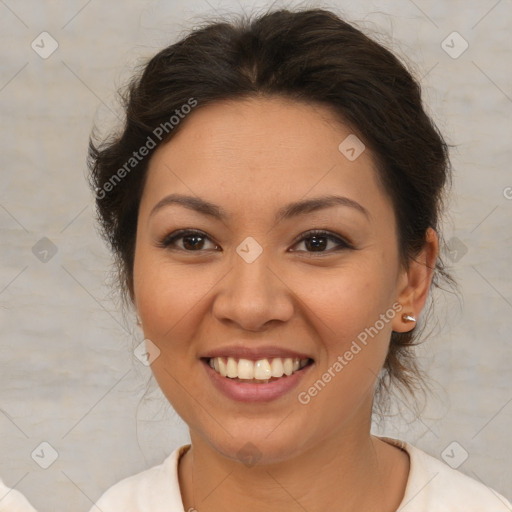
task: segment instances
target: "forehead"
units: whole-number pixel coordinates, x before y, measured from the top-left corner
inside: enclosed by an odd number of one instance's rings
[[[324,195],[328,193],[340,193],[359,202],[389,205],[378,179],[374,158],[348,126],[344,125],[328,107],[273,97],[223,101],[198,108],[187,117],[171,140],[158,148],[151,159],[143,200],[149,196],[153,203],[168,193],[190,193],[209,198],[218,203],[228,201],[246,208],[292,201],[308,195]]]
[[[168,144],[183,150],[185,145],[192,145],[196,157],[234,157],[238,160],[243,160],[244,155],[250,157],[256,154],[260,160],[268,165],[274,162],[300,162],[305,154],[309,156],[324,154],[327,146],[337,151],[341,137],[345,137],[353,133],[329,107],[316,103],[299,102],[286,98],[273,96],[269,97],[253,97],[234,100],[225,100],[197,108],[184,120],[181,128]],[[210,150],[215,150],[219,153],[209,155]]]

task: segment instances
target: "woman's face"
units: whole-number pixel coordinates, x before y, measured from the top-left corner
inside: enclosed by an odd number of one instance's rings
[[[151,368],[166,397],[191,429],[191,435],[199,436],[218,452],[232,458],[244,458],[252,449],[262,461],[277,461],[291,457],[330,439],[368,433],[375,382],[385,359],[392,330],[405,331],[401,315],[410,311],[410,279],[399,263],[395,220],[392,204],[378,182],[373,159],[368,149],[362,151],[348,129],[335,121],[328,108],[269,98],[217,103],[193,112],[172,140],[156,150],[151,160],[139,210],[134,269],[134,300],[147,339],[160,351]],[[201,234],[187,234],[171,239],[180,230],[193,230]],[[343,198],[322,204],[326,197]],[[311,230],[328,231],[314,237]]]

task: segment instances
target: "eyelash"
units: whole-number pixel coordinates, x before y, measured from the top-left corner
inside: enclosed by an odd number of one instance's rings
[[[341,247],[324,251],[292,251],[295,252],[303,252],[315,255],[316,254],[329,254],[345,249],[354,249],[353,245],[344,239],[328,231],[320,230],[312,230],[303,234],[292,243],[294,245],[315,237],[320,238],[325,238],[336,243]],[[183,229],[166,236],[158,245],[161,248],[181,251],[190,253],[197,252],[205,252],[202,250],[194,251],[170,246],[174,245],[177,240],[195,235],[213,241],[205,233],[197,230],[189,229]]]

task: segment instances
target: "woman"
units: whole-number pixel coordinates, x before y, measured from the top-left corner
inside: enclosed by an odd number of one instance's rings
[[[104,143],[91,142],[89,164],[102,228],[119,264],[121,283],[140,320],[146,340],[145,356],[163,393],[190,428],[191,445],[180,447],[158,466],[121,481],[103,495],[92,510],[112,511],[329,510],[344,511],[512,511],[507,499],[407,443],[369,434],[375,397],[394,381],[413,392],[421,387],[411,348],[416,338],[417,324],[432,287],[446,274],[439,256],[438,224],[445,184],[450,180],[447,145],[423,109],[418,84],[390,52],[329,11],[317,9],[300,12],[274,11],[248,22],[209,24],[156,54],[128,89],[124,131]]]

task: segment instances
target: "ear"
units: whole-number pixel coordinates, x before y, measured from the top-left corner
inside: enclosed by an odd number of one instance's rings
[[[393,318],[392,327],[395,332],[408,332],[416,325],[416,321],[404,320],[402,315],[409,315],[417,319],[419,316],[427,300],[434,272],[435,265],[439,252],[439,242],[437,234],[433,228],[429,227],[426,232],[424,247],[415,259],[410,262],[408,270],[404,269],[399,279],[397,302],[402,305],[401,313]]]

